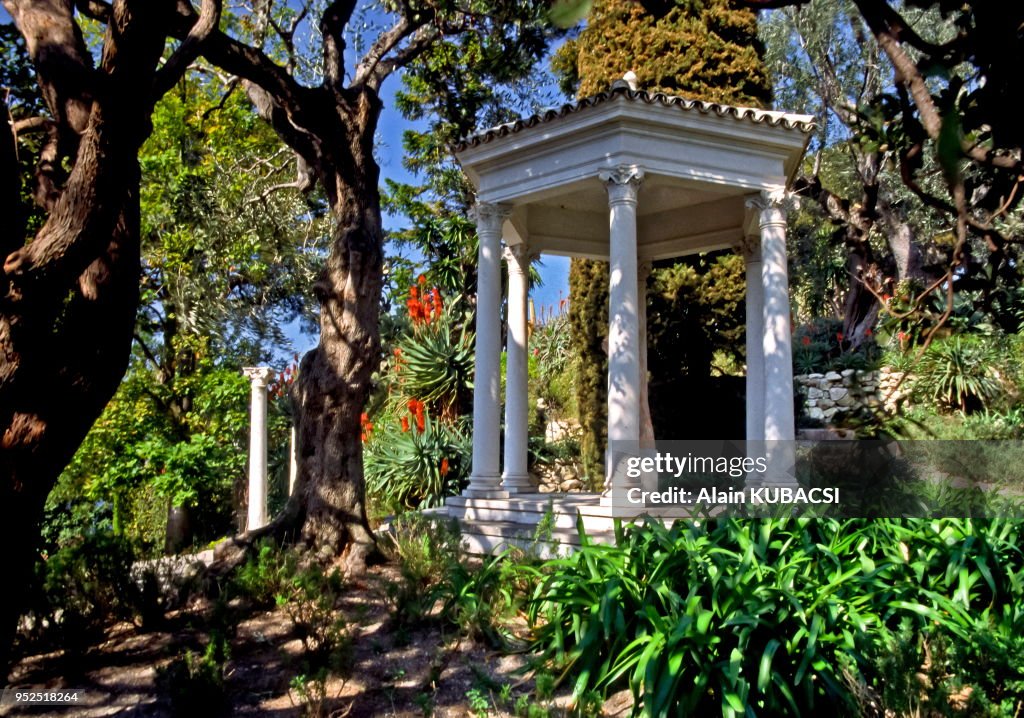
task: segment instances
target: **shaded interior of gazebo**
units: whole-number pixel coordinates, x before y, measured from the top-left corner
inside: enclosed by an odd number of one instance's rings
[[[732,247],[746,256],[747,360],[746,438],[750,440],[794,439],[790,315],[785,238],[787,185],[803,155],[814,122],[810,116],[726,106],[643,92],[622,80],[608,92],[472,135],[457,147],[457,157],[477,190],[475,213],[479,239],[476,357],[471,478],[463,495],[449,499],[444,512],[461,520],[471,545],[486,551],[514,539],[517,527],[529,529],[549,507],[556,511],[556,526],[572,528],[579,512],[593,532],[610,528],[612,494],[538,495],[527,473],[527,309],[529,262],[540,253],[609,261],[608,442],[653,442],[641,413],[646,409],[646,278],[653,261]],[[502,456],[500,387],[502,259],[508,273],[504,451]]]

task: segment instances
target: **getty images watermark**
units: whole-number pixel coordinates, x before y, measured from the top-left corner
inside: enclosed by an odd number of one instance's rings
[[[752,442],[732,441],[660,441],[642,448],[634,442],[612,442],[609,453],[612,468],[610,492],[613,514],[631,518],[645,513],[668,518],[682,518],[705,515],[856,517],[1024,516],[1024,441],[962,442],[865,440]]]

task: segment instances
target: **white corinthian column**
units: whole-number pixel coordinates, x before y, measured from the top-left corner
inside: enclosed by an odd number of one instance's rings
[[[477,281],[472,465],[469,484],[463,494],[468,497],[493,498],[508,496],[500,487],[500,373],[501,237],[504,220],[509,216],[509,208],[493,204],[480,202],[473,210],[479,241]]]
[[[528,335],[527,308],[530,256],[526,244],[518,244],[505,249],[503,254],[508,270],[508,296],[507,311],[508,325],[506,371],[506,393],[504,470],[502,476],[502,488],[509,493],[528,492],[532,487],[528,474]]]
[[[643,169],[635,166],[622,166],[600,172],[599,177],[606,184],[609,206],[609,282],[608,385],[608,443],[621,442],[635,451],[639,449],[641,418],[641,336],[637,248],[637,197],[644,175]],[[612,451],[606,451],[606,484],[609,488],[614,471]]]
[[[763,295],[762,319],[764,376],[764,423],[763,436],[769,469],[764,481],[770,484],[791,484],[795,482],[794,468],[795,454],[795,428],[792,362],[792,341],[786,242],[786,210],[796,202],[783,190],[764,192],[748,201],[748,206],[759,210],[759,224],[761,235],[761,280]]]
[[[248,504],[246,531],[251,531],[267,525],[267,485],[268,481],[267,454],[267,386],[274,373],[269,367],[251,367],[243,369],[243,374],[251,380],[251,403]]]

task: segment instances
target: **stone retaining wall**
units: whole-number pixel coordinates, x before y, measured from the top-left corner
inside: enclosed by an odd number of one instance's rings
[[[878,370],[867,371],[848,369],[840,372],[816,373],[794,376],[795,389],[803,401],[806,416],[810,419],[828,424],[840,423],[844,417],[856,413],[862,409],[874,410],[880,407],[892,414],[898,405],[906,399],[909,389],[906,382],[902,383],[903,373],[894,371],[888,366]]]

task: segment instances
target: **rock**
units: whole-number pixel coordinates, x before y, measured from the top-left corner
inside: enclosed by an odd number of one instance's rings
[[[823,413],[825,420],[829,420],[833,418],[837,414],[839,409],[834,407],[833,408],[825,410]]]
[[[808,379],[815,380],[824,378],[824,374],[820,373],[812,373],[808,375],[807,376]]]
[[[832,371],[826,373],[824,378],[830,382],[841,381],[842,377],[839,373]]]
[[[841,376],[844,377],[851,377],[855,374],[855,370],[853,369],[846,369],[841,372]]]
[[[577,479],[568,479],[570,480],[563,481],[560,486],[560,490],[564,492],[575,491],[581,490],[583,486],[581,481]]]
[[[853,407],[856,403],[855,399],[851,395],[847,394],[847,395],[840,398],[836,403],[841,407]]]
[[[820,408],[825,409],[833,407],[835,403],[831,399],[827,398],[823,398],[817,401],[817,406]]]
[[[822,390],[814,387],[812,387],[807,389],[807,398],[810,400],[821,398],[823,394]]]
[[[817,400],[811,399],[810,399],[805,402],[805,404],[808,408],[812,408],[816,406],[817,406]]]
[[[539,488],[539,493],[551,493],[557,491],[556,487],[546,484],[542,484]]]
[[[815,420],[821,420],[825,419],[823,410],[815,407],[808,410],[808,418]]]
[[[829,390],[829,398],[834,401],[837,401],[844,397],[848,395],[848,389],[841,387],[834,387]]]

